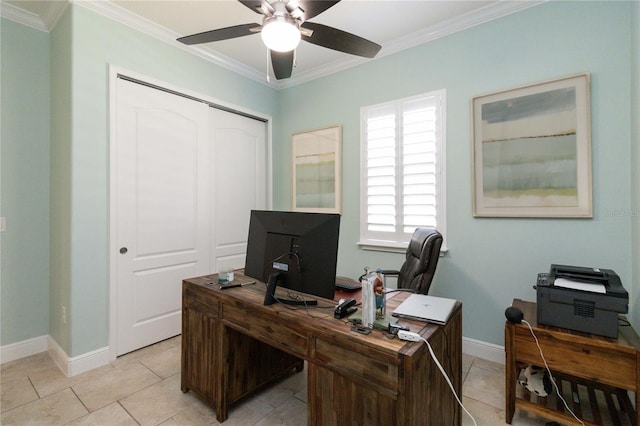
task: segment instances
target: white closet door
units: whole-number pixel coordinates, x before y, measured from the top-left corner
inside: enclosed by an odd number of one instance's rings
[[[116,164],[110,168],[116,175],[115,199],[110,201],[116,203],[117,267],[116,299],[117,309],[116,354],[120,355],[181,333],[181,279],[210,273],[210,131],[210,108],[205,104],[117,78],[116,137]]]
[[[244,268],[250,213],[251,209],[265,209],[267,184],[266,179],[266,124],[255,119],[211,108],[212,142],[211,160],[213,173],[212,198],[213,202],[211,223],[214,227],[212,243],[212,263],[217,271],[223,264],[237,268]]]

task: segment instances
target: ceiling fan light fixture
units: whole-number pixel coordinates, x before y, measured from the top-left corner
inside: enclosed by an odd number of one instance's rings
[[[282,52],[287,52],[296,48],[301,40],[300,30],[293,19],[287,16],[276,16],[269,17],[264,23],[261,32],[261,37],[266,47],[273,51]]]

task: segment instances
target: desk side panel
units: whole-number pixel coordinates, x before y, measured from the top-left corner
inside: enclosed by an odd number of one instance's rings
[[[216,326],[219,309],[219,304],[214,298],[210,298],[196,287],[183,283],[182,346],[181,371],[181,387],[183,392],[192,390],[211,405],[216,401],[215,381],[216,366],[214,362],[216,335]]]
[[[417,426],[431,424],[461,425],[461,410],[452,392],[433,359],[424,343],[420,343],[424,349],[405,359],[404,377],[406,389],[404,403],[406,407],[407,419],[406,424]],[[437,329],[428,340],[435,354],[448,376],[458,396],[462,398],[462,307],[458,304],[446,325]]]

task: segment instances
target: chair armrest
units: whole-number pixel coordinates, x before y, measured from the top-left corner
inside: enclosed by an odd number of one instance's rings
[[[386,276],[398,276],[400,275],[400,271],[396,270],[381,270],[381,273]]]

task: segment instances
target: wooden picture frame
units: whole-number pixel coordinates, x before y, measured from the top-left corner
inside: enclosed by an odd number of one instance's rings
[[[477,217],[560,217],[593,218],[592,195],[592,172],[590,122],[590,74],[584,73],[488,94],[472,98],[473,182],[473,215]]]
[[[294,134],[291,138],[291,168],[292,172],[291,207],[293,211],[308,212],[341,213],[342,203],[341,161],[342,153],[342,127],[338,125]]]

